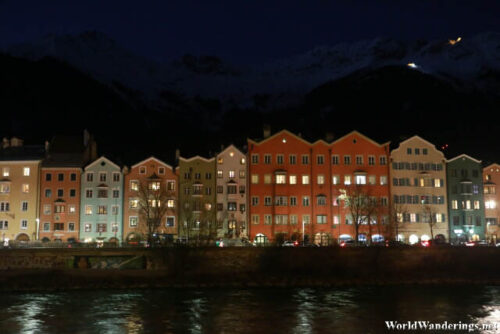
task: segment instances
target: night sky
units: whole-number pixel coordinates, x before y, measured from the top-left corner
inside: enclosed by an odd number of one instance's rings
[[[492,0],[424,0],[412,1],[390,0],[383,1],[359,0],[330,1],[324,0],[294,1],[205,1],[142,1],[130,0],[112,1],[90,0],[53,0],[49,1],[29,0],[0,0],[0,47],[5,47],[13,43],[33,40],[48,34],[78,33],[84,30],[97,30],[105,33],[136,53],[158,60],[169,60],[187,53],[215,55],[236,63],[259,63],[307,51],[319,45],[329,45],[381,36],[402,39],[446,39],[488,31],[499,31],[500,1]]]

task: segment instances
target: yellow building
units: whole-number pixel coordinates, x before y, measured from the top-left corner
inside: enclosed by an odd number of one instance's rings
[[[29,241],[37,239],[39,223],[38,218],[40,194],[39,176],[41,161],[44,155],[44,147],[40,145],[30,146],[24,146],[23,141],[17,138],[8,139],[4,138],[0,148],[0,237],[3,242],[8,240]]]

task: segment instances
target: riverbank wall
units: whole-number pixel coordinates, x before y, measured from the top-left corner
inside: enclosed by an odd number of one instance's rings
[[[306,286],[323,287],[371,284],[375,285],[402,284],[500,284],[500,249],[492,247],[394,248],[373,247],[347,248],[254,248],[178,248],[141,249],[16,249],[0,251],[0,291],[64,290],[73,289],[118,288],[213,287],[283,287]]]

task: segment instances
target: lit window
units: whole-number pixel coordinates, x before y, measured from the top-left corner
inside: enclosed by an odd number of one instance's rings
[[[324,175],[318,175],[317,178],[317,183],[320,184],[324,184],[325,180]]]
[[[496,207],[496,202],[494,200],[490,200],[485,202],[485,208],[488,209],[495,209]]]
[[[386,185],[387,183],[387,176],[380,176],[380,185]]]
[[[175,206],[175,201],[173,199],[169,199],[168,201],[167,199],[167,207],[170,208],[174,208]]]
[[[229,178],[235,178],[235,172],[236,171],[233,170],[229,171]]]
[[[139,168],[139,174],[146,174],[146,167],[143,166]]]
[[[476,200],[474,202],[474,209],[478,210],[479,208],[480,210],[480,202]]]
[[[350,185],[351,183],[351,176],[349,175],[345,175],[344,178],[344,184],[346,185]]]
[[[223,176],[223,171],[222,170],[218,170],[217,172],[217,176],[218,178],[222,178]]]
[[[356,184],[361,185],[365,185],[366,183],[366,175],[357,175],[356,174],[355,179]]]
[[[154,181],[156,182],[150,182],[149,185],[149,189],[152,190],[159,190],[160,188],[160,182],[158,181]]]
[[[85,208],[85,214],[87,215],[91,215],[93,212],[92,206],[90,205],[86,205]]]
[[[271,184],[272,177],[271,174],[265,174],[264,177],[264,184]]]
[[[132,209],[138,208],[139,201],[137,200],[139,199],[130,199],[129,202],[129,208],[134,208]]]
[[[452,209],[458,209],[458,201],[456,200],[452,200],[451,205],[452,203]]]
[[[305,185],[309,184],[309,175],[302,175],[302,184]]]
[[[23,184],[22,187],[22,192],[24,193],[28,193],[29,191],[29,184]]]
[[[69,213],[75,213],[76,211],[76,206],[74,205],[69,205]]]
[[[339,184],[340,183],[340,179],[339,175],[333,175],[332,178],[332,184],[335,185]]]
[[[441,183],[440,179],[435,179],[434,183],[435,187],[440,187],[442,186]]]
[[[0,182],[0,193],[9,193],[10,191],[10,183],[6,182]]]
[[[411,213],[410,216],[410,222],[415,222],[417,221],[417,217],[415,213]]]
[[[23,175],[25,176],[29,176],[30,174],[30,168],[28,167],[24,167],[23,170]]]
[[[259,178],[258,174],[252,174],[251,178],[252,184],[258,184],[259,182]]]
[[[132,227],[137,227],[138,223],[138,217],[136,216],[133,216],[129,217],[129,226]]]
[[[136,180],[131,180],[130,182],[130,186],[131,190],[136,191],[140,190],[139,189],[139,182]]]
[[[289,178],[289,184],[295,184],[297,183],[297,179],[296,175],[290,175]]]
[[[246,163],[246,159],[245,158],[241,158],[240,163],[240,164],[244,165]]]
[[[8,177],[10,175],[10,171],[9,167],[4,167],[3,170],[3,175],[4,177]]]
[[[376,176],[374,175],[370,175],[368,178],[368,183],[371,185],[375,185],[376,183]]]
[[[286,184],[286,175],[280,174],[278,175],[276,175],[276,184]]]

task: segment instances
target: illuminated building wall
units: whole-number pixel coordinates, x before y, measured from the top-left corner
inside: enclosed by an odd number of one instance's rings
[[[297,239],[306,238],[317,244],[328,244],[337,239],[354,238],[355,233],[352,219],[346,219],[349,215],[349,209],[345,207],[345,200],[336,201],[342,191],[356,188],[378,201],[385,199],[381,208],[372,214],[372,234],[386,234],[386,228],[383,222],[387,222],[389,188],[387,184],[388,172],[387,162],[389,151],[388,144],[379,144],[355,131],[331,143],[321,140],[311,143],[287,131],[283,130],[260,141],[248,140],[249,184],[249,220],[250,238],[258,242],[275,239],[278,234],[283,234],[284,238]],[[360,232],[370,235],[368,225],[360,227]]]
[[[247,237],[247,166],[246,155],[239,150],[234,145],[230,145],[216,156],[216,169],[217,222],[221,227],[218,231],[218,236],[223,237]]]
[[[500,194],[497,185],[500,184],[500,165],[495,163],[484,168],[483,172],[485,212],[486,230],[486,238],[496,243],[500,232],[498,228],[500,217],[500,210],[499,206],[500,200]]]
[[[436,149],[434,145],[418,136],[414,136],[398,144],[400,146],[391,152],[390,173],[391,208],[395,217],[394,228],[400,240],[407,243],[415,243],[421,240],[429,239],[433,236],[448,241],[448,212],[446,178],[446,160],[443,153]]]
[[[447,186],[449,217],[449,228],[450,242],[457,244],[469,240],[484,240],[485,236],[485,209],[484,204],[481,161],[475,159],[469,156],[463,154],[447,161]]]
[[[80,241],[93,242],[99,241],[108,242],[120,242],[122,238],[123,196],[123,174],[120,167],[105,157],[100,157],[85,167],[81,176],[80,227]]]
[[[125,241],[134,244],[147,239],[148,233],[148,227],[146,223],[146,217],[140,212],[141,204],[146,198],[150,194],[156,199],[160,201],[159,206],[167,206],[166,211],[160,210],[155,211],[163,213],[158,231],[160,241],[173,241],[178,232],[178,178],[173,168],[157,158],[151,157],[134,165],[125,173],[124,188],[124,219],[123,228]],[[141,187],[145,187],[149,190],[141,190]],[[153,207],[157,203],[150,203]],[[152,195],[156,191],[158,195]],[[153,213],[151,217],[158,215]]]
[[[215,158],[208,159],[198,156],[189,159],[180,157],[177,169],[179,178],[179,221],[178,228],[179,238],[187,242],[200,242],[204,243],[211,239],[217,238],[218,231],[223,226],[217,222],[216,211],[216,162]]]

